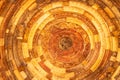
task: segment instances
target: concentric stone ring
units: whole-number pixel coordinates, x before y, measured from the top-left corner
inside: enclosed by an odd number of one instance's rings
[[[120,80],[120,0],[1,0],[0,3],[0,80]]]

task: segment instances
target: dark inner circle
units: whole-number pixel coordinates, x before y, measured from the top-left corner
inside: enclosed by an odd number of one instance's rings
[[[73,44],[71,38],[67,37],[64,37],[60,39],[59,44],[59,48],[63,50],[65,50],[69,49],[72,45]]]

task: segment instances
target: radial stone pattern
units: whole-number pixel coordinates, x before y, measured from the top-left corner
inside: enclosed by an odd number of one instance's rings
[[[0,0],[0,80],[120,80],[120,0]]]

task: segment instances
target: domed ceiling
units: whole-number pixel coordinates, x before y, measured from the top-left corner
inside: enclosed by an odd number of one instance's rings
[[[0,0],[0,80],[120,80],[120,0]]]

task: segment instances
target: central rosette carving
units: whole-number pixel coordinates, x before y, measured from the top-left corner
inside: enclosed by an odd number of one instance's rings
[[[59,66],[63,66],[64,64],[64,67],[71,67],[76,65],[82,62],[87,56],[89,52],[90,48],[89,44],[89,40],[88,36],[84,30],[79,26],[78,25],[65,22],[62,21],[62,22],[57,23],[57,20],[56,23],[56,24],[51,22],[51,23],[44,28],[41,32],[41,42],[42,48],[44,52],[44,56],[55,65]],[[59,62],[61,64],[58,64]],[[56,62],[57,64],[55,64]],[[71,65],[72,63],[72,66]]]
[[[68,37],[64,37],[60,39],[62,40],[59,41],[59,48],[63,50],[65,50],[69,49],[72,45],[73,44],[71,39]]]

